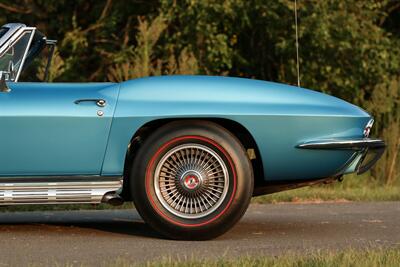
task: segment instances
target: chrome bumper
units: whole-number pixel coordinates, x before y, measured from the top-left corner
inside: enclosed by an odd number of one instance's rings
[[[348,139],[326,140],[313,141],[307,142],[297,145],[297,148],[308,149],[315,149],[322,150],[320,149],[337,150],[353,150],[356,152],[353,159],[350,161],[349,166],[357,156],[361,155],[361,157],[358,161],[355,169],[357,174],[361,174],[367,171],[377,162],[384,152],[386,146],[384,141],[379,139],[361,138],[363,139]]]

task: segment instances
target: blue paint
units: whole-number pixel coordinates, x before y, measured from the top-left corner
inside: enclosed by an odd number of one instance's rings
[[[353,153],[349,151],[331,151],[301,150],[294,147],[301,142],[326,138],[339,138],[362,137],[363,130],[370,117],[366,112],[355,106],[337,98],[309,90],[286,85],[255,80],[223,77],[195,76],[166,76],[160,77],[144,78],[121,83],[120,95],[110,136],[110,141],[103,168],[103,174],[108,175],[121,173],[127,146],[133,134],[146,123],[157,119],[174,118],[221,118],[233,120],[244,126],[253,136],[261,153],[266,180],[310,179],[330,176],[341,170]]]
[[[11,93],[0,93],[0,175],[4,176],[17,175],[63,175],[100,174],[112,119],[118,95],[119,85],[103,83],[89,84],[31,83],[10,83]],[[76,105],[73,101],[84,98],[102,98],[107,100],[106,108],[99,108],[93,101]],[[104,117],[96,116],[99,109],[104,111]]]
[[[286,85],[255,80],[223,77],[197,76],[164,76],[132,80],[118,84],[106,83],[85,84],[33,83],[10,84],[12,91],[8,93],[0,93],[0,175],[69,175],[87,174],[122,175],[128,145],[135,132],[145,124],[154,120],[176,118],[221,118],[239,122],[253,135],[261,154],[266,180],[284,180],[321,178],[330,176],[342,170],[352,155],[352,151],[327,151],[298,149],[294,147],[301,142],[327,138],[343,138],[362,137],[363,130],[370,117],[365,111],[340,99],[313,91]],[[93,102],[75,106],[74,101],[82,98],[104,98],[107,102],[106,108],[99,108]],[[103,117],[97,116],[96,112],[101,109],[106,113]]]

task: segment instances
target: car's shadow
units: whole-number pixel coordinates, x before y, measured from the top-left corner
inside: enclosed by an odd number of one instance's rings
[[[11,227],[16,230],[21,231],[32,231],[41,225],[62,227],[66,229],[76,228],[83,229],[95,229],[104,232],[127,235],[155,238],[163,238],[144,222],[136,211],[137,210],[90,210],[88,211],[45,211],[23,212],[12,212],[0,213],[0,230]]]
[[[92,235],[94,230],[98,230],[96,234],[109,234],[122,235],[125,237],[138,237],[162,239],[167,239],[152,229],[149,225],[145,224],[135,209],[106,210],[60,211],[7,212],[1,212],[0,208],[0,232],[21,232],[32,233],[40,231],[68,235],[74,234],[87,235]],[[295,236],[301,234],[305,236],[317,236],[324,232],[324,236],[333,235],[338,231],[344,230],[348,231],[357,226],[356,224],[345,224],[339,220],[332,220],[328,223],[322,223],[312,218],[292,215],[293,216],[268,216],[267,218],[254,216],[254,213],[249,212],[247,216],[242,220],[230,231],[226,234],[218,238],[218,240],[233,240],[258,238],[262,236],[267,236],[270,238],[277,238]]]

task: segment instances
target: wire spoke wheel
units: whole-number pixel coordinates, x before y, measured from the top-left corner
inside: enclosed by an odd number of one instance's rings
[[[183,144],[173,148],[164,155],[158,163],[155,169],[154,182],[154,187],[156,195],[163,207],[173,214],[181,218],[190,219],[197,219],[202,218],[210,214],[221,206],[227,194],[229,186],[229,174],[225,163],[219,155],[213,150],[207,146],[195,143]]]
[[[227,231],[240,220],[249,205],[253,190],[254,181],[251,163],[244,147],[234,135],[224,128],[212,122],[197,120],[180,120],[167,123],[156,130],[142,141],[133,162],[130,179],[131,195],[138,213],[152,228],[166,237],[173,239],[186,240],[206,240],[219,236]]]

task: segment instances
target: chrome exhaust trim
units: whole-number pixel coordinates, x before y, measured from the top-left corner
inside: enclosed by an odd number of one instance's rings
[[[106,203],[113,206],[119,206],[123,204],[124,202],[123,198],[118,194],[114,192],[107,192],[103,197],[101,202],[104,203]]]
[[[80,204],[89,203],[94,204],[101,203],[105,195],[109,193],[115,193],[122,189],[122,177],[83,176],[64,176],[62,177],[0,177],[0,205],[15,205],[38,204]]]

